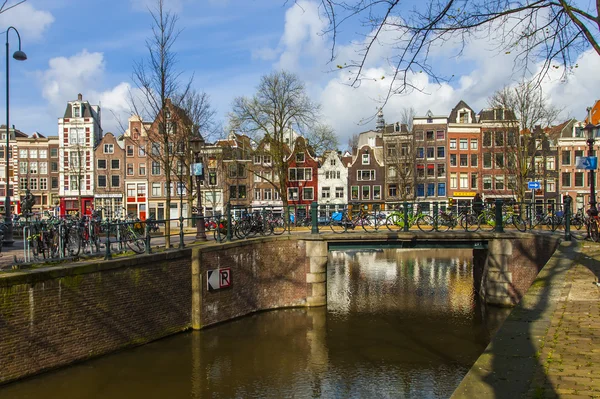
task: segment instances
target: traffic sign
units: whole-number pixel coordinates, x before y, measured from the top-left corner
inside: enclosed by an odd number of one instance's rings
[[[531,190],[536,190],[541,189],[541,184],[540,182],[532,181],[533,182],[528,182],[528,189]]]
[[[576,169],[594,170],[597,169],[597,157],[593,156],[579,156],[577,157],[576,158]]]
[[[231,272],[230,268],[224,268],[220,269],[216,269],[207,271],[207,287],[209,291],[212,291],[224,288],[227,288],[231,286],[232,279]]]

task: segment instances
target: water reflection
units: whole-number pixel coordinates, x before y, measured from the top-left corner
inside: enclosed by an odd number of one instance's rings
[[[472,255],[470,251],[445,251],[419,251],[391,250],[361,252],[336,252],[331,254],[328,276],[328,308],[292,309],[260,313],[202,331],[179,335],[144,346],[105,357],[0,388],[1,398],[266,398],[441,398],[449,396],[486,345],[503,314],[493,316],[479,305],[473,292]]]

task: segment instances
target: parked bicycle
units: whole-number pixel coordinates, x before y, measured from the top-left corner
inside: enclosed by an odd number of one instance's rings
[[[377,218],[373,221],[369,218],[369,215],[365,210],[361,209],[357,212],[350,214],[348,208],[341,212],[333,212],[329,226],[334,233],[343,233],[350,229],[354,230],[357,226],[361,226],[364,231],[368,231],[367,227],[373,227],[376,231],[379,226],[378,221],[381,219]]]
[[[386,227],[391,231],[403,230],[405,225],[404,213],[403,209],[391,212],[387,217],[385,223]],[[413,212],[408,212],[408,226],[409,230],[413,225],[415,225],[419,217],[423,216],[422,208],[420,204],[417,204]]]
[[[527,227],[525,222],[522,218],[519,213],[515,212],[513,208],[509,206],[510,207],[504,207],[502,214],[502,226],[514,226],[518,230],[522,232],[526,231]],[[490,207],[492,208],[485,209],[479,216],[478,220],[479,228],[485,231],[494,230],[496,226],[496,211],[495,207]]]

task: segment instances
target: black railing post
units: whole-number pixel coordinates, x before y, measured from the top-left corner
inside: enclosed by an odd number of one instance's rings
[[[529,229],[530,231],[533,227],[533,218],[534,214],[533,213],[534,211],[531,203],[526,203],[526,212],[527,221],[529,225]]]
[[[104,260],[108,260],[112,259],[110,239],[110,229],[111,231],[110,221],[107,221],[106,230],[106,236],[105,251],[105,255]]]
[[[503,223],[503,200],[499,198],[495,198],[495,232],[499,233],[503,233],[504,232]]]
[[[404,222],[403,229],[404,232],[408,232],[410,227],[409,224],[409,223],[408,202],[406,200],[403,204],[403,218]]]
[[[179,224],[180,222],[179,228],[180,226],[179,233],[179,248],[183,248],[185,247],[184,240],[184,228],[183,223],[184,219],[183,217],[182,210],[179,219]]]
[[[226,227],[227,235],[227,241],[231,243],[232,237],[232,225],[231,208],[231,204],[228,202],[226,206],[226,218],[227,222]]]
[[[433,202],[433,214],[434,226],[434,230],[437,230],[438,226],[438,202],[436,201],[437,202]]]
[[[150,230],[151,230],[149,225],[146,221],[145,226],[145,252],[146,254],[150,254],[151,252],[151,241]]]
[[[570,221],[571,217],[571,202],[572,200],[570,196],[566,196],[564,199],[564,210],[563,214],[565,219],[565,233],[564,237],[565,241],[571,241]]]
[[[318,223],[318,203],[314,200],[311,204],[311,222],[312,226],[311,230],[311,234],[319,234]]]

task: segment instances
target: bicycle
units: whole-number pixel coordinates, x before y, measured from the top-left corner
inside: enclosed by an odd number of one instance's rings
[[[525,222],[520,215],[510,208],[502,213],[502,225],[507,226],[512,225],[518,230],[522,232],[526,231],[527,227]],[[478,217],[479,228],[483,230],[494,230],[496,226],[496,217],[495,208],[485,209]]]
[[[393,231],[403,230],[405,225],[404,214],[403,210],[399,210],[391,213],[386,219],[385,224],[388,230]],[[409,229],[414,225],[415,225],[419,217],[423,216],[424,214],[420,205],[421,204],[417,204],[415,211],[407,214],[408,220],[407,219]]]
[[[359,225],[362,226],[363,230],[367,233],[367,226],[370,226],[371,224],[368,213],[362,209],[358,211],[354,217],[352,217],[346,208],[343,212],[333,212],[329,225],[332,231],[339,234],[347,232],[349,228],[354,230],[355,227]],[[376,231],[378,229],[378,225],[376,220],[374,227]]]
[[[448,212],[441,210],[439,211],[437,221],[437,223],[431,215],[422,215],[417,220],[417,225],[420,230],[424,232],[429,232],[435,230],[442,232],[455,228],[460,225],[465,231],[476,231],[479,227],[478,220],[476,216],[470,213],[466,209],[460,211],[458,215],[455,215],[452,210]]]

